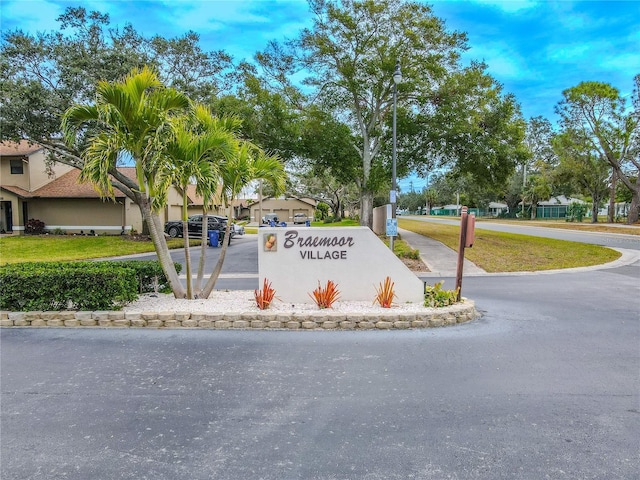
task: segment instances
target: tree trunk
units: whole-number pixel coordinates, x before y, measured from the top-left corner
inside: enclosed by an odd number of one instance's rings
[[[183,220],[183,235],[185,256],[186,284],[187,285],[186,294],[187,299],[193,299],[192,278],[191,279],[192,274],[189,238],[188,224],[188,220]],[[203,223],[208,219],[204,218]]]
[[[218,279],[222,269],[227,250],[230,240],[231,219],[232,213],[232,206],[229,206],[229,211],[223,244],[218,261],[203,290],[198,295],[199,298],[208,298],[210,295]]]
[[[612,169],[611,172],[610,189],[609,206],[607,216],[607,223],[614,223],[615,219],[615,210],[616,188],[617,178],[615,169]]]
[[[366,226],[372,229],[373,217],[372,219],[373,205],[373,198],[374,196],[372,192],[364,191],[361,193],[360,212],[360,226]]]
[[[598,221],[598,206],[600,202],[600,201],[595,199],[595,196],[594,199],[592,203],[591,222],[592,223],[597,223]]]
[[[196,292],[200,292],[202,288],[202,282],[204,275],[204,269],[206,260],[206,256],[208,239],[208,218],[207,222],[203,222],[202,229],[202,238],[200,250],[200,258],[199,262],[196,282],[194,288]],[[208,210],[203,207],[203,218],[207,218]]]
[[[138,203],[142,216],[144,222],[148,225],[150,236],[155,248],[157,256],[164,273],[168,280],[175,298],[186,298],[186,293],[181,283],[164,237],[164,233],[160,219],[157,213],[152,212],[148,199],[139,199]]]
[[[628,216],[628,224],[635,224],[639,219],[640,197],[640,178],[636,180],[636,189],[632,193],[632,199]]]

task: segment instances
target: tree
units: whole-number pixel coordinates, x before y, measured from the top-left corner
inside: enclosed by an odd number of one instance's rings
[[[0,60],[0,101],[2,105],[0,112],[0,141],[27,139],[44,147],[51,162],[58,162],[82,169],[84,164],[82,139],[73,144],[66,144],[60,131],[60,119],[66,110],[73,105],[93,103],[96,93],[95,88],[99,81],[119,82],[134,68],[145,65],[162,72],[160,78],[164,85],[188,88],[190,94],[210,98],[211,93],[224,92],[217,85],[230,84],[224,81],[233,73],[233,65],[224,52],[202,52],[198,45],[198,36],[191,31],[183,37],[174,39],[146,38],[140,35],[128,24],[121,29],[110,26],[109,16],[95,11],[89,12],[81,8],[68,8],[58,19],[61,31],[28,35],[19,30],[3,33]],[[139,185],[118,170],[111,173],[113,184],[134,202],[138,201]],[[121,166],[127,160],[119,159]],[[89,134],[89,130],[77,133]],[[148,228],[146,221],[142,228]]]
[[[323,202],[329,205],[335,219],[338,220],[342,219],[344,208],[344,199],[349,191],[349,185],[341,182],[331,174],[329,170],[313,169],[310,168],[298,174],[296,185],[294,192],[296,196],[307,196],[319,202]]]
[[[228,209],[228,218],[224,243],[219,259],[207,283],[199,296],[206,299],[210,295],[220,274],[230,239],[230,231],[233,209],[232,202],[249,182],[259,179],[267,182],[276,194],[280,194],[284,189],[286,175],[282,164],[278,157],[265,154],[260,148],[248,141],[240,141],[234,154],[226,157],[220,166],[220,172],[222,180],[222,186],[223,200]]]
[[[163,186],[157,202],[166,205],[166,194],[170,186],[176,186],[182,194],[182,215],[186,270],[187,298],[194,299],[192,284],[191,258],[189,246],[188,207],[187,187],[195,182],[197,193],[203,198],[205,213],[202,224],[202,238],[201,265],[204,265],[204,254],[206,250],[208,221],[206,219],[206,211],[210,206],[220,184],[220,163],[226,158],[232,157],[236,151],[236,139],[232,133],[240,123],[231,119],[218,119],[213,117],[209,109],[201,105],[195,105],[192,114],[171,119],[169,134],[164,141],[162,152],[165,156],[164,161],[160,163],[155,181]],[[199,269],[199,279],[203,272]]]
[[[527,202],[531,205],[530,217],[532,220],[536,218],[537,212],[537,205],[539,201],[549,199],[551,194],[551,187],[544,175],[540,174],[532,174],[523,192],[523,210],[522,208],[523,218],[526,211],[525,206]]]
[[[374,194],[385,183],[380,174],[385,171],[376,159],[381,149],[388,118],[393,105],[393,73],[398,60],[401,65],[405,81],[398,86],[398,103],[408,103],[419,92],[429,91],[456,67],[465,39],[463,34],[446,32],[443,22],[434,16],[428,6],[414,2],[406,3],[399,0],[366,1],[346,0],[339,2],[312,0],[310,4],[315,15],[314,28],[303,31],[299,37],[283,46],[273,42],[266,51],[258,54],[257,58],[268,75],[279,82],[284,92],[296,90],[290,80],[292,74],[300,68],[312,74],[304,83],[314,89],[322,111],[328,111],[348,124],[358,143],[353,145],[361,162],[361,172],[356,180],[361,193],[361,224],[371,226]]]
[[[604,158],[612,169],[616,179],[623,183],[633,194],[628,219],[629,224],[637,222],[640,208],[640,183],[637,179],[640,168],[639,144],[640,140],[640,100],[638,100],[640,83],[640,74],[635,79],[635,86],[632,111],[627,112],[624,100],[617,89],[608,84],[599,82],[584,82],[563,92],[563,99],[555,109],[561,118],[561,125],[564,131],[572,130],[578,133],[585,144],[583,150],[592,151],[594,156]]]
[[[434,207],[437,201],[437,194],[436,190],[430,187],[424,191],[424,194],[426,202],[427,214],[430,214],[431,209]]]
[[[503,94],[501,85],[486,73],[486,65],[474,62],[470,67],[451,73],[432,89],[421,92],[413,104],[399,110],[399,121],[398,158],[405,171],[413,170],[424,176],[435,169],[450,170],[456,175],[471,175],[473,182],[494,189],[504,184],[517,164],[521,164],[530,156],[524,143],[525,124],[514,96]],[[389,156],[391,151],[387,148],[384,155]]]
[[[398,207],[404,209],[408,210],[410,212],[416,212],[420,211],[424,208],[425,204],[425,197],[423,193],[415,192],[407,192],[409,193],[400,194],[398,200]]]
[[[172,120],[186,112],[190,105],[188,97],[173,89],[164,87],[154,72],[147,68],[134,70],[121,82],[99,82],[96,88],[95,105],[78,104],[71,107],[63,114],[61,127],[67,145],[80,152],[83,166],[80,178],[84,181],[91,181],[103,197],[114,198],[114,178],[121,179],[135,199],[147,226],[161,265],[176,298],[184,298],[185,294],[170,256],[158,212],[162,206],[163,188],[156,179],[164,160],[163,144],[165,136],[169,131]],[[123,156],[130,156],[135,163],[136,181],[132,181],[116,170]]]
[[[599,208],[609,191],[610,166],[604,159],[596,155],[591,150],[583,148],[588,144],[585,140],[581,138],[579,132],[569,130],[555,138],[554,147],[561,161],[553,174],[555,178],[568,181],[580,194],[591,197],[592,206],[591,222],[597,223]]]
[[[558,162],[553,149],[553,140],[555,135],[551,123],[545,118],[539,116],[530,118],[526,125],[525,138],[525,143],[527,150],[527,155],[521,157],[522,171],[520,177],[522,181],[521,195],[523,219],[527,201],[536,202],[531,204],[531,219],[535,218],[538,201],[548,199],[553,191],[553,184],[551,180],[552,173]],[[515,193],[515,184],[511,183],[509,189],[510,194]],[[546,191],[550,193],[545,197]],[[531,185],[533,179],[535,184]]]

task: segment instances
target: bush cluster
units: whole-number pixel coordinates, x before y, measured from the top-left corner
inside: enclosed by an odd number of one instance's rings
[[[0,282],[2,289],[0,296],[0,309],[14,311],[100,310],[116,310],[136,299],[139,293],[165,290],[169,286],[158,261],[105,261],[103,262],[35,262],[0,266]],[[182,265],[176,264],[176,269],[180,271]]]
[[[27,234],[40,235],[44,233],[45,227],[45,223],[40,220],[31,218],[33,219],[29,219],[25,225],[25,233]]]
[[[458,289],[454,290],[446,290],[442,289],[443,281],[441,281],[432,286],[425,284],[424,306],[433,308],[449,306],[457,303],[458,293]]]

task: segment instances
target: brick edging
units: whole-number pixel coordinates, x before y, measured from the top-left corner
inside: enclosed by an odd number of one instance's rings
[[[391,310],[378,313],[344,313],[322,310],[311,312],[275,312],[270,310],[223,313],[93,311],[62,311],[0,312],[0,327],[75,327],[163,328],[239,329],[310,330],[318,329],[333,330],[409,329],[438,327],[467,322],[479,316],[472,300],[465,299],[462,303],[440,308],[428,308],[420,312],[400,312]]]

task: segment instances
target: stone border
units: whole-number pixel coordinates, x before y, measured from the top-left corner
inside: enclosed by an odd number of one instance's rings
[[[421,312],[393,311],[362,314],[341,313],[328,310],[301,313],[277,312],[267,310],[261,311],[221,313],[92,311],[62,311],[0,312],[0,327],[46,327],[157,328],[245,329],[290,330],[370,330],[411,329],[439,327],[467,322],[479,316],[473,301],[464,298],[462,303],[440,308],[428,308]]]

